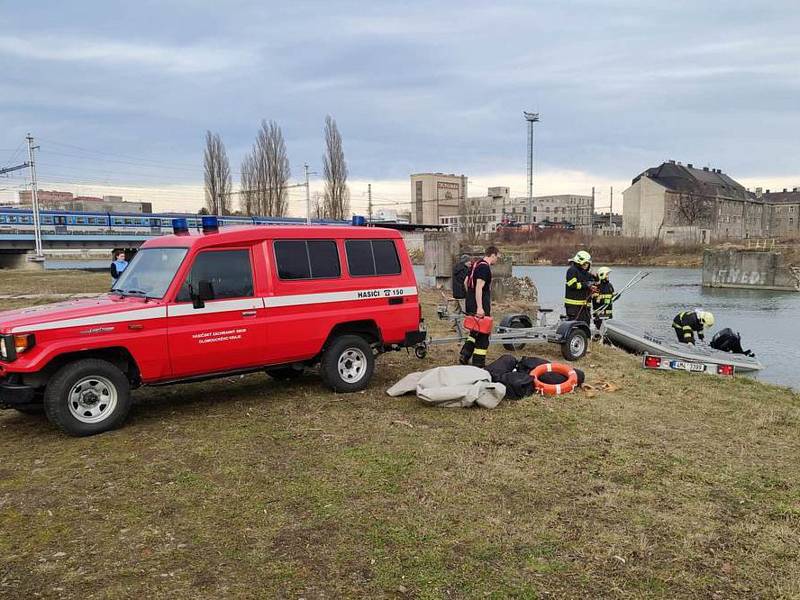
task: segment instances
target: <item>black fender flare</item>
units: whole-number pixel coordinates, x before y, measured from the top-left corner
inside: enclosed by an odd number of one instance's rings
[[[503,317],[499,323],[498,328],[503,328],[512,329],[516,327],[512,326],[517,323],[521,324],[525,328],[530,328],[534,326],[534,321],[528,314],[522,313],[516,313],[514,314],[508,314]]]
[[[583,321],[578,321],[564,320],[566,321],[561,321],[557,327],[555,335],[555,341],[558,343],[562,343],[567,340],[568,336],[573,330],[578,329],[583,330],[587,337],[591,339],[591,332],[589,326]]]

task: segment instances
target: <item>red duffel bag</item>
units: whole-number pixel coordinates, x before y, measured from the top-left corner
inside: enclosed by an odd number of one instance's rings
[[[491,316],[478,317],[473,315],[467,315],[464,320],[464,328],[469,331],[477,331],[486,334],[490,334],[492,329],[493,321]]]

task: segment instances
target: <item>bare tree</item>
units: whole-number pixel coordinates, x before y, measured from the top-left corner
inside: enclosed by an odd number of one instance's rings
[[[311,196],[311,212],[312,218],[317,219],[323,219],[328,217],[325,213],[325,199],[324,195],[319,192],[314,192]]]
[[[288,195],[287,186],[291,173],[284,140],[280,127],[273,121],[263,121],[258,133],[253,151],[256,192],[256,200],[260,213],[269,216],[285,216],[288,209]]]
[[[327,217],[333,219],[344,219],[349,217],[349,190],[347,184],[348,171],[342,147],[342,139],[335,120],[329,114],[325,120],[325,138],[326,150],[323,159],[323,166],[325,181],[324,213]]]
[[[240,199],[240,208],[244,215],[254,215],[258,214],[257,195],[256,191],[257,184],[255,176],[254,158],[249,152],[243,159],[240,169],[241,176],[240,181],[241,192]]]
[[[205,199],[206,207],[212,215],[224,215],[230,213],[231,200],[230,196],[231,186],[231,178],[230,167],[225,147],[219,134],[213,134],[207,130],[205,139],[206,145],[204,157]]]
[[[466,241],[473,243],[477,241],[481,228],[481,221],[483,213],[480,200],[477,198],[469,199],[459,198],[459,229],[463,234]]]
[[[706,197],[690,192],[679,194],[676,200],[676,208],[677,214],[680,224],[692,226],[706,224],[711,216],[711,203]]]
[[[241,165],[241,182],[242,192],[241,209],[246,214],[258,214],[268,216],[285,216],[288,211],[288,192],[287,187],[291,172],[282,131],[275,121],[262,121],[252,151],[245,156]]]

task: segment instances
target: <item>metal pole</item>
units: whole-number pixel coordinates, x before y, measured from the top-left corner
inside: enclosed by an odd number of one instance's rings
[[[304,166],[305,176],[306,197],[307,213],[307,217],[306,221],[307,225],[311,225],[311,206],[310,199],[309,176],[309,168],[307,162]]]
[[[613,186],[611,186],[610,189],[610,203],[609,220],[609,224],[613,229]]]
[[[38,198],[38,191],[34,155],[34,151],[39,146],[33,146],[34,139],[29,133],[26,138],[28,142],[30,170],[32,198],[32,205],[35,245],[35,260],[39,261],[44,260],[42,245],[42,239]]]
[[[527,167],[528,185],[528,195],[527,219],[528,223],[532,223],[533,201],[533,171],[534,149],[534,124],[540,120],[539,113],[531,113],[523,110],[524,117],[528,123],[528,163]]]
[[[371,224],[372,220],[372,201],[371,184],[368,184],[368,220]]]

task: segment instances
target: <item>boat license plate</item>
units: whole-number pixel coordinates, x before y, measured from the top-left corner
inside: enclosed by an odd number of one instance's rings
[[[670,362],[670,368],[677,370],[682,370],[692,372],[706,372],[706,365],[701,363],[695,363],[691,362],[674,360]]]

